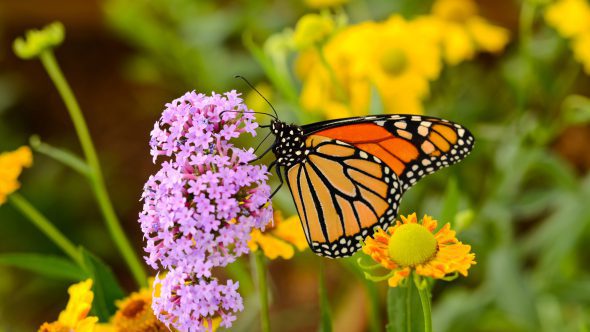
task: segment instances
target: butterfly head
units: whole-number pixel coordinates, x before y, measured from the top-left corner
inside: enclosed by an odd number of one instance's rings
[[[297,163],[304,159],[308,152],[305,146],[305,141],[303,131],[299,126],[292,124],[288,124],[278,120],[271,121],[270,129],[275,136],[275,142],[273,146],[273,151],[277,159],[277,164],[287,167]]]

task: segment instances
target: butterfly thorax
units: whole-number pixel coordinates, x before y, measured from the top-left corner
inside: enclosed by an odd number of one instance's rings
[[[305,139],[302,128],[293,124],[288,124],[276,120],[271,123],[271,130],[275,137],[275,142],[273,146],[273,152],[277,159],[277,163],[282,166],[289,167],[302,161],[309,152],[305,146]]]

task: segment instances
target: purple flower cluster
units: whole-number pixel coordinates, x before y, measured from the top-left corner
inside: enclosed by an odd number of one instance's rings
[[[225,266],[249,250],[247,244],[253,228],[263,229],[272,217],[272,209],[269,204],[270,189],[267,183],[267,167],[247,164],[256,157],[251,149],[246,150],[235,147],[229,141],[245,132],[254,135],[257,125],[252,114],[234,90],[223,95],[213,93],[211,97],[191,92],[169,103],[151,133],[150,147],[154,162],[161,158],[160,170],[147,180],[142,197],[144,204],[139,219],[146,243],[146,262],[156,269],[161,268],[168,271],[164,278],[156,280],[155,286],[160,288],[159,296],[153,298],[153,310],[161,321],[183,331],[200,331],[204,329],[203,324],[215,317],[222,317],[221,325],[229,327],[235,318],[235,313],[243,309],[242,300],[237,290],[239,284],[228,281],[227,285],[221,285],[211,273],[212,268]]]

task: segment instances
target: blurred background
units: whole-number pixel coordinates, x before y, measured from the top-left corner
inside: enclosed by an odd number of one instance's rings
[[[462,241],[472,245],[478,259],[469,276],[450,283],[439,282],[434,289],[433,308],[435,331],[588,331],[590,320],[590,178],[587,173],[590,166],[590,80],[583,63],[590,55],[588,42],[572,52],[573,38],[551,24],[546,13],[552,1],[502,1],[484,0],[475,2],[477,15],[508,37],[499,48],[478,50],[453,64],[448,58],[437,76],[428,78],[428,93],[417,97],[421,113],[447,118],[471,128],[477,140],[475,150],[463,163],[424,179],[403,198],[400,213],[430,214],[444,222],[453,222]],[[240,81],[233,78],[237,73],[248,78],[272,101],[282,119],[302,124],[332,117],[336,114],[309,109],[303,93],[311,89],[306,74],[296,74],[306,51],[284,42],[303,15],[310,12],[333,16],[341,29],[369,20],[383,21],[396,13],[410,21],[433,13],[433,0],[351,0],[333,8],[322,8],[321,1],[303,1],[87,0],[22,1],[0,0],[0,151],[15,150],[36,133],[47,143],[81,154],[74,129],[63,104],[40,63],[18,59],[12,51],[12,41],[29,28],[39,28],[57,19],[66,26],[66,41],[56,49],[56,56],[80,103],[101,158],[108,189],[126,231],[139,253],[143,249],[137,218],[142,187],[148,176],[156,171],[148,151],[149,132],[166,103],[190,90],[207,93],[236,89],[245,94],[250,107],[262,111],[270,110]],[[317,266],[325,263],[335,331],[369,331],[369,296],[381,302],[381,320],[385,317],[385,284],[368,285],[348,261],[325,261],[305,251],[288,260],[275,260],[270,263],[273,299],[270,318],[276,331],[316,331],[319,320]],[[134,285],[105,229],[99,211],[85,180],[64,166],[40,154],[35,154],[34,166],[22,175],[20,192],[76,243],[81,243],[111,265],[129,292]],[[68,281],[48,279],[23,270],[0,266],[0,331],[30,331],[56,317],[66,302]],[[0,207],[0,252],[61,252],[10,206]],[[274,206],[285,215],[295,213],[286,188],[277,198]],[[255,314],[244,311],[235,330],[256,330]],[[387,91],[377,90],[365,114],[384,107]],[[564,21],[572,13],[563,10]],[[320,84],[317,91],[331,89]]]

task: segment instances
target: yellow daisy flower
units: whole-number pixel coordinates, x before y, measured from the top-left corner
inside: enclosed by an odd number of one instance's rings
[[[549,25],[556,29],[561,35],[567,38],[574,37],[590,30],[590,7],[586,0],[560,0],[547,7],[545,14],[545,18]]]
[[[66,331],[87,332],[93,332],[98,319],[99,318],[93,316],[87,317],[89,311],[90,311],[93,298],[93,293],[91,290],[93,282],[90,278],[88,280],[75,284],[69,287],[68,291],[70,298],[65,308],[60,314],[57,321],[50,323],[46,322],[39,328],[38,332],[62,332]]]
[[[382,98],[386,113],[411,113],[418,114],[422,113],[422,100],[429,95],[429,81],[436,79],[441,71],[440,53],[436,41],[420,31],[412,29],[412,24],[396,14],[382,24],[369,51],[370,76],[372,82],[376,87]]]
[[[590,75],[590,29],[588,31],[582,34],[575,38],[572,42],[572,47],[575,59],[583,65],[586,74]]]
[[[347,27],[331,38],[323,47],[324,59],[323,61],[315,50],[302,53],[297,60],[295,71],[303,82],[300,98],[301,106],[307,111],[323,113],[327,118],[338,118],[368,114],[371,95],[371,87],[367,72],[367,65],[365,48],[359,48],[358,45],[364,45],[369,46],[377,28],[377,24],[373,22],[365,22],[360,24]]]
[[[571,46],[575,59],[582,64],[586,73],[590,75],[590,6],[586,0],[560,0],[549,6],[545,13],[545,18],[549,25],[556,29],[563,37],[570,38]]]
[[[363,248],[363,252],[368,255],[383,267],[392,271],[387,275],[389,287],[397,287],[403,280],[409,276],[412,270],[419,275],[440,279],[450,274],[459,273],[464,276],[468,276],[468,269],[475,264],[475,254],[470,252],[471,247],[458,241],[454,231],[450,229],[450,224],[445,224],[438,232],[434,233],[437,227],[437,221],[426,215],[419,223],[415,212],[407,217],[401,216],[401,222],[397,220],[396,225],[385,231],[379,229],[373,236],[366,239]]]
[[[303,232],[298,216],[293,216],[283,221],[280,213],[275,213],[274,221],[274,226],[269,224],[264,233],[258,230],[251,231],[251,238],[248,244],[251,251],[262,250],[268,259],[274,259],[281,257],[285,259],[289,259],[293,257],[295,253],[294,247],[301,251],[307,247],[307,241]]]
[[[438,38],[441,44],[445,60],[451,65],[455,65],[466,60],[472,59],[478,51],[497,53],[501,52],[509,41],[509,31],[505,28],[493,25],[481,17],[477,16],[477,6],[473,0],[438,0],[433,4],[432,11],[433,16],[424,17],[416,19],[416,24],[422,25],[422,29],[428,30]]]
[[[5,204],[7,196],[14,192],[20,187],[20,183],[17,180],[23,169],[23,168],[32,166],[32,153],[29,147],[25,146],[11,152],[5,152],[0,154],[0,205]]]
[[[116,305],[118,309],[112,319],[112,325],[115,331],[120,332],[126,331],[131,332],[150,332],[169,331],[165,324],[159,321],[154,314],[151,307],[152,303],[152,286],[148,289],[142,289],[129,295],[129,296],[122,300],[116,301]],[[151,280],[149,285],[153,285],[153,280]]]
[[[347,27],[331,38],[323,47],[325,59],[311,52],[301,54],[296,63],[296,72],[303,82],[300,98],[302,107],[309,111],[321,112],[328,118],[336,118],[365,115],[369,112],[372,90],[376,91],[381,98],[385,113],[422,113],[422,100],[429,94],[429,81],[437,78],[441,70],[440,55],[437,41],[428,34],[416,29],[400,16],[394,16],[384,22],[365,22]]]

